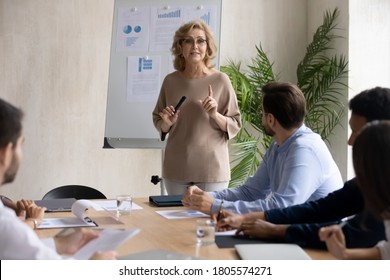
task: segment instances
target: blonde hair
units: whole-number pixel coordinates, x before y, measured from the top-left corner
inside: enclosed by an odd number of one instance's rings
[[[204,63],[209,69],[215,66],[211,64],[212,59],[216,56],[217,49],[213,35],[206,23],[200,20],[193,20],[181,26],[175,33],[171,49],[172,54],[174,58],[173,64],[175,69],[182,72],[185,68],[185,60],[182,54],[182,45],[183,39],[185,39],[189,32],[194,29],[199,29],[205,32],[206,39],[207,45],[207,49],[206,54],[204,59]]]

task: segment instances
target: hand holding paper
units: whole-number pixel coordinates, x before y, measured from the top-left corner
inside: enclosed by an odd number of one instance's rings
[[[96,251],[111,251],[115,250],[124,242],[133,237],[141,231],[139,229],[129,230],[105,229],[100,232],[99,237],[89,242],[73,255],[73,258],[78,259],[90,259]]]

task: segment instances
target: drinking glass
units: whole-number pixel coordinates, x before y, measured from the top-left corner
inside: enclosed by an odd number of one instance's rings
[[[215,242],[215,226],[216,226],[214,221],[210,219],[197,219],[196,222],[196,233],[197,243],[203,245],[211,244]]]
[[[116,195],[117,209],[117,217],[123,216],[130,215],[132,208],[132,197],[129,195],[118,195],[117,197]]]

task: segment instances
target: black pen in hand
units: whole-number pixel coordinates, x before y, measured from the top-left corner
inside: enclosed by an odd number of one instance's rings
[[[174,109],[174,114],[172,115],[175,115],[177,111],[181,106],[185,100],[186,98],[186,96],[182,96],[178,103],[177,104]],[[168,132],[164,132],[162,131],[160,138],[161,141],[164,141]]]
[[[174,113],[175,115],[178,109],[179,109],[184,102],[186,98],[186,96],[182,96],[181,98],[175,107],[174,110],[175,111]]]

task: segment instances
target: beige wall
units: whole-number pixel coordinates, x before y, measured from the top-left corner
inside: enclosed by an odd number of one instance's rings
[[[390,88],[390,16],[390,1],[386,0],[356,0],[350,1],[349,8],[350,19],[349,44],[350,77],[349,82],[350,89],[349,94],[350,98],[362,91],[373,87],[380,86]],[[348,164],[348,177],[350,178],[354,176],[351,157],[351,149],[349,149]]]
[[[24,160],[15,182],[2,187],[0,192],[14,199],[25,197],[37,199],[54,186],[73,183],[90,185],[99,188],[110,198],[119,193],[129,193],[135,196],[144,196],[160,193],[160,188],[150,183],[150,175],[161,174],[161,150],[102,149],[104,132],[107,91],[109,56],[113,9],[113,0],[0,0],[0,96],[21,107],[26,113],[24,134],[26,138],[24,146]],[[227,58],[244,60],[250,58],[255,52],[254,45],[260,43],[275,63],[276,70],[281,73],[281,79],[295,82],[295,67],[304,54],[310,31],[308,16],[315,10],[321,20],[324,7],[321,0],[223,0],[221,47],[221,62],[225,63]],[[332,1],[331,6],[344,1]],[[345,146],[338,149],[345,150]]]
[[[221,52],[221,63],[226,63],[228,59],[241,60],[243,65],[247,65],[252,57],[256,54],[255,46],[260,44],[269,57],[270,61],[274,62],[275,72],[280,74],[280,79],[286,81],[296,82],[295,70],[298,63],[304,55],[307,41],[307,7],[306,0],[277,0],[271,1],[247,0],[243,1],[231,0],[223,0],[221,44],[220,48]]]
[[[47,191],[55,186],[74,183],[90,185],[98,188],[111,197],[119,193],[128,193],[140,196],[160,192],[159,188],[149,183],[151,175],[160,173],[161,162],[159,150],[111,150],[102,149],[105,124],[109,56],[113,10],[113,0],[0,0],[0,48],[1,52],[0,93],[2,97],[19,106],[25,111],[24,133],[26,140],[24,146],[24,160],[15,183],[4,186],[1,192],[15,199],[22,197],[40,198]]]

